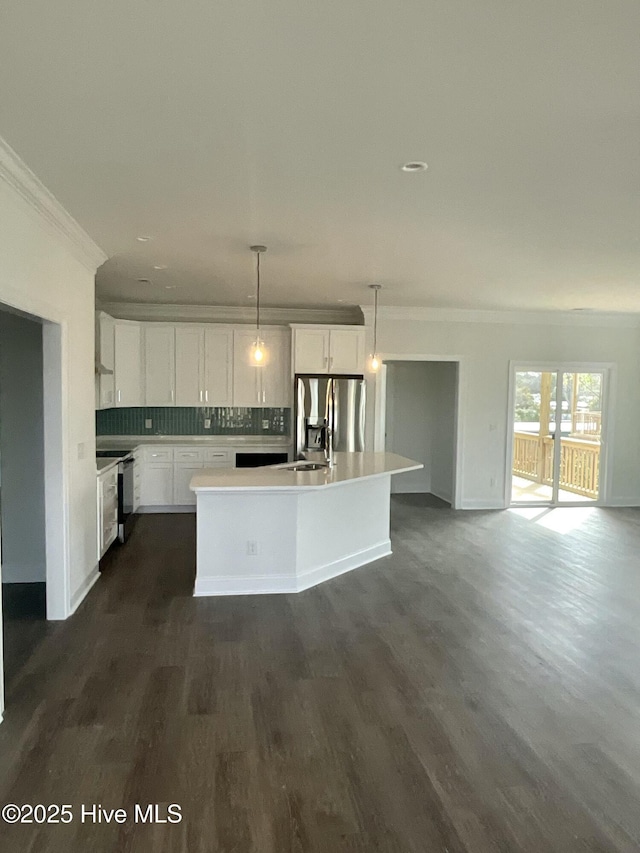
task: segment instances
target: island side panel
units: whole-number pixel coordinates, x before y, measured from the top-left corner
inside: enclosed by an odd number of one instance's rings
[[[197,496],[197,563],[194,596],[293,592],[297,590],[295,569],[296,549],[297,501],[296,494],[271,492],[199,492]]]
[[[297,541],[297,589],[302,590],[391,553],[390,534],[390,475],[373,478],[348,481],[326,489],[310,490],[300,494],[298,512]]]

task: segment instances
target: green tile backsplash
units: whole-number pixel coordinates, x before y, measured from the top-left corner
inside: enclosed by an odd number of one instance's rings
[[[290,409],[286,408],[174,407],[137,407],[100,410],[96,412],[96,435],[288,435],[290,431]],[[211,419],[211,429],[205,429],[204,424],[205,419]],[[145,422],[148,418],[153,422],[150,429],[145,428]],[[268,427],[263,429],[263,422],[268,422]]]

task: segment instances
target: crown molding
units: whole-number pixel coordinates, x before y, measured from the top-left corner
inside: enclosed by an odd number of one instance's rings
[[[143,321],[176,322],[251,323],[255,323],[255,306],[226,306],[115,302],[99,301],[95,307],[116,318]],[[307,323],[328,325],[335,324],[340,325],[356,323],[362,319],[357,308],[319,309],[285,308],[261,308],[261,320],[266,325],[286,325],[298,323]]]
[[[640,327],[640,313],[628,313],[585,311],[491,310],[457,309],[391,306],[378,306],[378,320],[391,320],[429,322],[470,323],[525,325],[602,327],[613,327],[636,328]],[[373,306],[361,306],[366,326],[373,325]]]
[[[53,236],[64,238],[77,260],[93,273],[103,263],[107,260],[107,256],[30,169],[4,139],[0,138],[0,180],[9,186],[39,217]]]

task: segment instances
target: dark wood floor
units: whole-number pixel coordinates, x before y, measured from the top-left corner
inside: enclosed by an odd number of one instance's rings
[[[11,682],[22,669],[32,653],[50,632],[52,625],[46,621],[46,582],[36,582],[34,583],[2,583],[3,644],[4,682]]]
[[[393,556],[296,596],[192,599],[194,526],[190,516],[143,516],[126,548],[114,549],[102,578],[76,615],[49,635],[8,689],[6,720],[0,728],[0,803],[100,803],[108,809],[140,803],[180,803],[185,819],[179,826],[101,825],[16,826],[0,829],[1,851],[106,851],[152,853],[287,853],[291,851],[433,853],[638,851],[640,836],[640,511],[558,510],[535,521],[510,513],[457,513],[408,496],[393,499]]]

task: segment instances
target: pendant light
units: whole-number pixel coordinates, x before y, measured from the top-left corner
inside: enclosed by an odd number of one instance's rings
[[[256,336],[251,348],[251,362],[254,366],[259,367],[264,366],[267,355],[265,345],[260,336],[260,255],[267,251],[267,247],[262,245],[254,245],[249,248],[256,254],[256,271],[257,275],[256,298]]]
[[[373,372],[377,372],[380,366],[380,359],[377,352],[377,327],[378,305],[378,292],[382,289],[382,285],[378,284],[372,284],[368,287],[374,291],[374,320],[373,343],[373,348],[369,363],[370,370]]]

